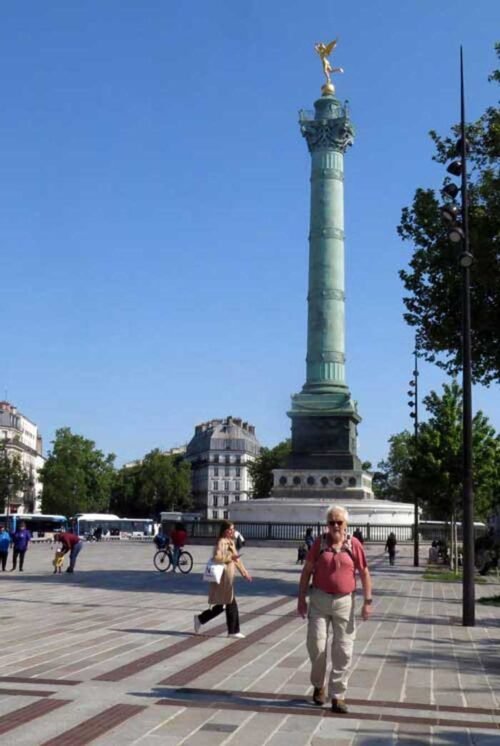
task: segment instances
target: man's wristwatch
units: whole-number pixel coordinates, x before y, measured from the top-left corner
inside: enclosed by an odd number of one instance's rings
[[[364,599],[364,604],[367,605],[371,605],[373,601],[373,599],[371,598],[369,599]]]

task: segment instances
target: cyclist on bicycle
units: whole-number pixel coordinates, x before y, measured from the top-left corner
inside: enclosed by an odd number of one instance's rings
[[[170,540],[173,546],[172,561],[173,571],[175,572],[178,565],[179,555],[187,540],[187,533],[184,524],[178,521],[175,525],[170,535]]]

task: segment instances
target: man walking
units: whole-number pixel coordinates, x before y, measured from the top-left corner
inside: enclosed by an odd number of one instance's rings
[[[333,633],[331,648],[332,667],[329,677],[329,694],[332,712],[348,713],[345,697],[350,670],[355,636],[354,611],[354,595],[356,584],[356,571],[360,577],[363,589],[364,600],[362,610],[362,618],[366,620],[370,616],[372,600],[372,586],[363,546],[357,539],[349,537],[347,533],[348,513],[343,507],[331,506],[327,512],[328,531],[317,538],[309,551],[301,574],[297,609],[302,618],[308,616],[307,647],[311,663],[311,682],[314,688],[313,700],[316,705],[325,704],[325,692],[324,688],[326,673],[328,633],[330,625]],[[311,575],[312,579],[309,608],[306,599]]]

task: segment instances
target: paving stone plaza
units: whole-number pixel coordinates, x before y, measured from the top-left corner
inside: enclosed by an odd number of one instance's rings
[[[247,547],[243,559],[254,578],[252,585],[238,580],[237,589],[244,640],[228,640],[223,616],[204,628],[205,635],[193,635],[193,614],[206,607],[206,589],[200,575],[210,550],[205,546],[190,547],[196,561],[191,575],[159,574],[152,566],[153,544],[123,543],[85,544],[74,575],[52,575],[52,548],[48,543],[30,547],[23,572],[2,573],[2,654],[0,676],[0,731],[2,744],[30,745],[131,744],[154,746],[237,744],[241,746],[316,746],[357,744],[473,744],[487,746],[500,743],[500,608],[477,605],[477,627],[461,627],[461,585],[423,582],[421,569],[412,567],[412,546],[402,547],[395,566],[391,568],[380,544],[367,547],[374,582],[374,611],[369,622],[359,622],[353,670],[348,693],[349,714],[342,716],[312,705],[305,637],[306,624],[295,615],[299,566],[295,564],[296,548]],[[485,586],[476,586],[477,596],[499,594],[500,586],[492,577]]]

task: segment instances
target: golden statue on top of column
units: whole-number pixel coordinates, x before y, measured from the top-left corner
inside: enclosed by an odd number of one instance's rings
[[[322,62],[324,74],[326,78],[327,83],[321,87],[322,95],[333,95],[335,92],[335,87],[331,80],[330,73],[343,73],[344,71],[342,67],[332,68],[328,58],[332,53],[337,45],[338,39],[335,39],[326,45],[321,42],[316,43],[314,47]]]

